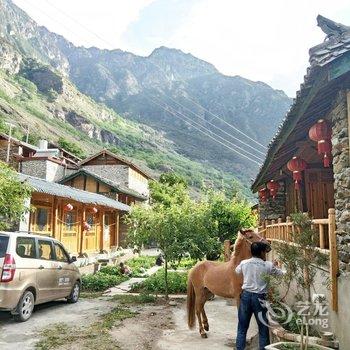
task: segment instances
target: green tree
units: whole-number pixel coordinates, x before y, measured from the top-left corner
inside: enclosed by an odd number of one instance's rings
[[[220,241],[229,240],[233,241],[236,237],[237,232],[241,229],[255,226],[256,222],[256,218],[252,213],[250,205],[245,200],[241,200],[236,197],[228,200],[224,193],[220,192],[209,191],[206,195],[208,204],[208,219],[217,224],[217,232],[216,234]]]
[[[20,220],[23,215],[28,209],[25,204],[26,199],[30,198],[31,193],[31,189],[29,185],[22,183],[18,180],[16,172],[4,163],[0,161],[0,230],[8,229],[14,224]]]
[[[72,142],[69,141],[62,137],[60,137],[58,141],[58,146],[73,154],[80,158],[84,158],[86,157],[85,153],[76,143]]]

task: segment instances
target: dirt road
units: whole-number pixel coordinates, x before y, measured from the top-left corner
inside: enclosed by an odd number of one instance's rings
[[[210,328],[207,339],[202,339],[199,335],[197,328],[192,331],[188,330],[186,322],[185,303],[183,299],[176,301],[176,306],[171,306],[162,300],[149,304],[124,304],[119,300],[102,297],[93,299],[82,299],[78,304],[68,305],[62,300],[37,307],[30,321],[23,323],[15,323],[7,313],[0,313],[0,350],[34,350],[40,339],[42,340],[41,349],[68,350],[85,348],[84,350],[95,349],[97,345],[100,350],[204,350],[224,350],[233,348],[237,323],[235,307],[228,305],[225,299],[216,298],[206,305]],[[253,322],[249,336],[250,337],[256,334],[255,322]],[[130,313],[123,317],[123,312]],[[42,331],[46,329],[50,330],[46,333]],[[255,349],[254,344],[250,349]],[[122,314],[117,310],[122,310]]]

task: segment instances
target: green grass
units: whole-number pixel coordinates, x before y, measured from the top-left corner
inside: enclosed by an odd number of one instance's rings
[[[132,289],[132,292],[138,292],[158,294],[165,294],[165,284],[164,269],[161,269],[141,283],[135,284]],[[179,272],[169,271],[168,274],[168,293],[173,294],[185,293],[187,289],[187,273],[183,272]]]
[[[146,271],[147,270],[154,266],[155,266],[156,257],[152,256],[138,256],[140,257],[135,257],[126,261],[125,264],[131,268],[132,272],[132,277],[138,277],[143,276]]]
[[[107,290],[107,289],[115,286],[127,280],[129,278],[125,276],[115,275],[110,275],[105,273],[99,272],[93,275],[84,275],[82,278],[82,290],[85,292],[98,292]]]
[[[121,307],[117,307],[109,312],[99,317],[97,321],[88,326],[76,327],[72,327],[64,323],[60,323],[54,324],[39,333],[40,340],[36,343],[35,348],[38,350],[54,350],[61,346],[65,346],[69,347],[72,343],[79,348],[87,350],[93,350],[97,349],[102,350],[115,350],[120,349],[114,341],[109,332],[112,328],[118,325],[122,321],[128,318],[134,317],[136,313],[126,308]]]
[[[126,294],[113,296],[113,301],[117,301],[119,304],[124,305],[131,305],[148,304],[152,304],[156,302],[157,301],[157,297],[148,294],[142,293],[138,295],[136,295]]]

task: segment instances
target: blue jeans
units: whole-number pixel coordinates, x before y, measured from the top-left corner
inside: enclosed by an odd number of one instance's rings
[[[237,339],[236,344],[237,350],[244,350],[246,345],[246,336],[249,326],[252,314],[254,314],[259,330],[259,350],[264,350],[265,346],[269,344],[269,332],[267,316],[267,309],[261,305],[260,300],[266,300],[266,294],[261,294],[243,291],[240,298],[240,303],[238,313],[238,321]]]

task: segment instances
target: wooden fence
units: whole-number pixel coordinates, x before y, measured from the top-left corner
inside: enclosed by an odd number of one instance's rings
[[[337,282],[338,270],[339,268],[336,238],[335,209],[331,208],[328,211],[328,218],[320,219],[313,219],[312,224],[318,234],[317,239],[318,243],[318,247],[324,254],[329,254],[330,262],[331,293],[332,305],[332,309],[337,312],[338,308],[338,289]],[[269,221],[265,221],[264,225],[259,228],[259,233],[269,241],[286,242],[293,245],[293,238],[296,228],[290,217],[287,217],[284,223],[281,219]]]

